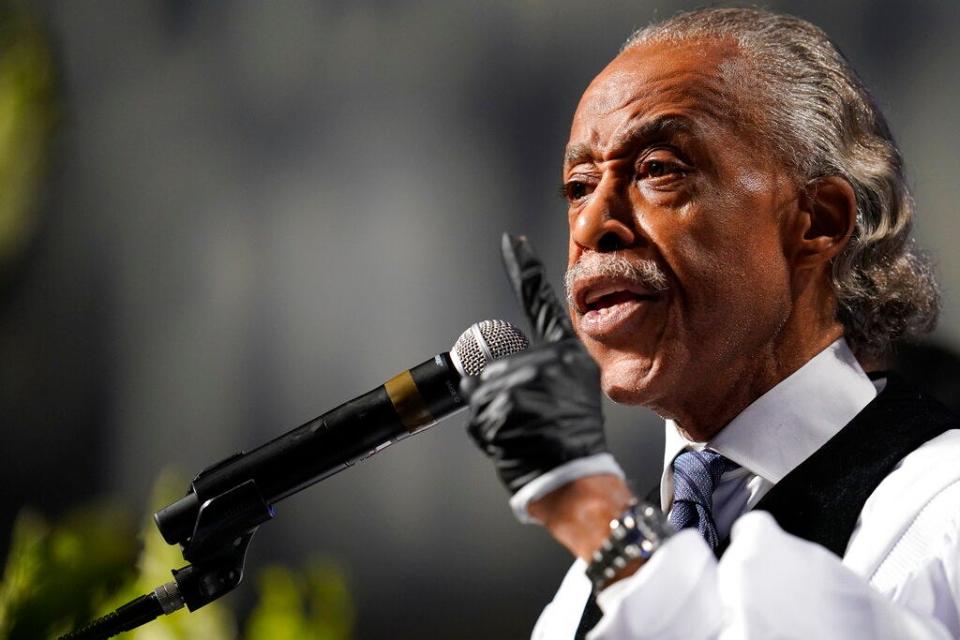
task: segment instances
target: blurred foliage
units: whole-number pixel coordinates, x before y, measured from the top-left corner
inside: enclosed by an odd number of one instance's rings
[[[0,0],[0,195],[0,275],[24,249],[37,227],[37,197],[46,168],[49,146],[59,113],[54,59],[48,39],[37,18],[27,11],[23,3],[13,0]]]
[[[277,566],[265,568],[258,578],[259,603],[248,620],[246,635],[247,639],[300,640],[337,640],[350,637],[354,618],[353,604],[342,574],[329,564],[314,561],[301,576]]]
[[[8,560],[0,587],[0,638],[27,639],[46,638],[68,629],[77,621],[90,619],[109,600],[109,595],[134,578],[133,566],[137,553],[135,530],[130,520],[121,513],[103,506],[83,509],[69,515],[55,528],[30,511],[23,512],[15,523]]]
[[[140,533],[142,545],[138,544],[133,519],[118,510],[104,505],[80,509],[53,526],[29,510],[21,513],[16,522],[10,552],[0,588],[0,638],[8,640],[32,640],[55,637],[83,625],[171,579],[170,569],[184,565],[178,547],[165,544],[149,515]],[[279,566],[266,566],[256,580],[259,599],[248,620],[242,635],[238,635],[239,623],[225,601],[214,602],[190,614],[185,608],[121,636],[130,640],[269,640],[343,640],[351,637],[355,611],[342,573],[329,563],[314,561],[300,574]],[[150,513],[180,497],[185,482],[174,474],[164,473],[155,486]]]

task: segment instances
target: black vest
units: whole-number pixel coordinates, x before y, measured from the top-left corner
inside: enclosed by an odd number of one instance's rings
[[[895,374],[888,374],[884,390],[830,440],[788,474],[761,499],[754,508],[769,512],[784,531],[822,546],[842,557],[865,502],[872,492],[903,458],[924,443],[951,429],[960,428],[960,419],[938,402],[921,394]],[[591,595],[575,637],[582,638],[599,621],[601,613]],[[726,549],[730,539],[724,539],[716,549],[719,558]],[[650,493],[659,504],[659,486]]]

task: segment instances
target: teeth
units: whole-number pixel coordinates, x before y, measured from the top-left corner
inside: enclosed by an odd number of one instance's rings
[[[625,303],[618,303],[611,305],[602,307],[592,310],[602,316],[606,315],[610,313],[615,309]]]
[[[601,311],[593,307],[603,298],[615,294],[627,293],[641,300],[648,299],[652,299],[650,293],[644,288],[622,280],[617,280],[610,282],[598,282],[584,287],[585,291],[581,295],[582,302],[577,306],[583,306],[583,312],[592,311]],[[619,306],[619,303],[612,305],[604,305],[604,311],[609,307]]]
[[[616,286],[612,286],[608,287],[604,287],[598,288],[590,292],[585,299],[585,304],[589,305],[592,304],[599,299],[607,295],[621,291],[626,291],[622,287]]]

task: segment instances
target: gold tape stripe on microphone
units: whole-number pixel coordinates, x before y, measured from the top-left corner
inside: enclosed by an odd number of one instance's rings
[[[411,432],[419,428],[434,422],[434,418],[427,408],[412,376],[408,369],[388,380],[384,385],[386,392],[405,427]]]

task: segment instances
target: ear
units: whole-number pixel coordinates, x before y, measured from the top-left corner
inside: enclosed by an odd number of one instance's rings
[[[790,254],[796,267],[814,267],[828,262],[846,246],[855,228],[857,213],[856,198],[852,187],[847,180],[839,176],[829,176],[811,181],[807,186],[805,193],[801,195],[798,217],[788,240],[792,246]]]

